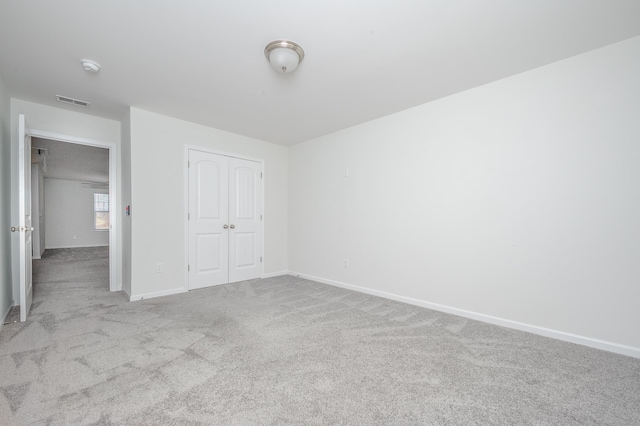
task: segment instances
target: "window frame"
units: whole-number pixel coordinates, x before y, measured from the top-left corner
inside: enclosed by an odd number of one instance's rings
[[[109,193],[99,193],[97,192],[93,194],[93,206],[94,218],[93,223],[94,227],[94,231],[102,232],[103,231],[110,231],[110,218],[109,214],[110,206]],[[107,228],[98,228],[97,217],[99,213],[107,213]],[[106,204],[106,210],[98,210],[98,205],[100,204],[104,206]],[[106,196],[106,201],[105,203],[104,199],[100,200],[99,196]]]

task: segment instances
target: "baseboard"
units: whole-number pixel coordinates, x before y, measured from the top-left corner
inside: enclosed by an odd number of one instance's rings
[[[134,302],[132,301],[137,301],[146,299],[159,297],[177,294],[187,292],[187,288],[176,288],[178,289],[173,289],[162,291],[148,293],[135,295],[129,295],[129,301]]]
[[[270,278],[279,276],[288,275],[289,273],[289,272],[285,270],[286,271],[272,272],[268,273],[264,273],[262,276],[262,278]]]
[[[640,358],[640,348],[615,343],[533,325],[461,309],[386,292],[337,281],[290,271],[288,274],[330,285],[380,297],[426,308],[492,324],[535,334],[577,344],[611,352],[636,358]]]
[[[93,244],[89,245],[82,245],[66,246],[46,247],[45,250],[52,249],[58,249],[77,248],[81,248],[100,247],[107,247],[110,245],[106,244],[99,245]]]
[[[127,300],[131,301],[131,295],[122,287],[121,286],[120,290],[124,295]]]
[[[33,260],[40,260],[41,258],[40,256],[34,255],[32,257]]]

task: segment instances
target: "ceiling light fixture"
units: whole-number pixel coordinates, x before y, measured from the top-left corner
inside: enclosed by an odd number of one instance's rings
[[[305,55],[304,51],[300,45],[291,41],[283,40],[276,40],[271,42],[265,47],[264,52],[267,59],[275,70],[281,73],[289,73],[294,71],[303,60]]]
[[[83,59],[80,61],[84,70],[88,72],[97,73],[100,69],[100,64],[99,64],[94,61],[87,59]]]

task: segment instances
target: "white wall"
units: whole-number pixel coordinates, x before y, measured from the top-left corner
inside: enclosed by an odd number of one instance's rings
[[[0,204],[0,321],[4,319],[10,308],[14,304],[13,295],[11,269],[11,247],[10,245],[11,237],[9,229],[12,225],[11,218],[11,203],[7,202],[10,198],[11,194],[11,161],[10,98],[7,89],[0,75],[0,199],[3,201]]]
[[[266,274],[283,273],[287,271],[287,148],[242,136],[137,109],[132,107],[130,112],[131,140],[131,157],[132,255],[131,297],[136,297],[164,294],[186,288],[185,207],[185,147],[189,145],[203,147],[264,160],[265,207],[264,222],[265,236],[264,270]],[[160,274],[154,271],[157,262],[163,263],[164,272]]]
[[[117,157],[116,166],[117,191],[120,195],[122,186],[121,171],[120,146],[120,122],[61,108],[52,107],[12,98],[11,103],[11,164],[17,164],[17,123],[19,114],[25,114],[29,128],[36,130],[80,138],[89,139],[116,144]],[[11,194],[12,206],[11,213],[12,221],[17,222],[17,168],[13,167],[11,171]],[[116,252],[116,283],[120,286],[122,273],[122,254],[121,229],[118,229]],[[18,300],[19,290],[18,276],[13,276],[13,286],[14,298]],[[17,251],[18,240],[17,236],[13,236],[12,243],[13,250]],[[18,271],[18,259],[16,255],[13,259],[13,269]]]
[[[108,193],[108,188],[102,188],[98,189],[85,186],[81,181],[45,178],[44,182],[45,200],[45,230],[46,249],[61,248],[109,246],[109,232],[104,230],[94,230],[94,193]]]
[[[640,357],[640,84],[640,37],[638,37],[291,147],[289,154],[289,266],[291,271],[373,291],[402,296],[484,315],[585,337],[595,344],[598,339]],[[350,268],[343,268],[343,259],[350,259]],[[350,177],[343,177],[344,168],[350,168]]]
[[[32,164],[31,173],[31,191],[32,201],[31,205],[32,213],[32,227],[34,228],[32,234],[32,250],[34,259],[40,259],[45,249],[45,239],[44,206],[44,179],[40,163]]]

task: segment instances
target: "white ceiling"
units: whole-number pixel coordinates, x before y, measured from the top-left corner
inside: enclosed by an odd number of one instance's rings
[[[297,143],[606,45],[640,35],[640,0],[311,0],[175,1],[0,0],[0,74],[15,98],[74,109],[55,102],[56,93],[92,102],[88,113],[120,120],[129,105],[283,145]],[[271,69],[262,52],[266,43],[279,38],[291,39],[304,47],[306,58],[294,74],[280,75]],[[103,66],[98,74],[85,73],[78,62],[83,58],[93,59]]]
[[[46,155],[47,170],[42,172],[45,178],[50,178],[83,181],[87,184],[102,184],[108,186],[109,168],[109,153],[108,149],[37,138],[32,138],[32,161],[42,164]],[[36,148],[44,148],[48,151],[38,151]]]

